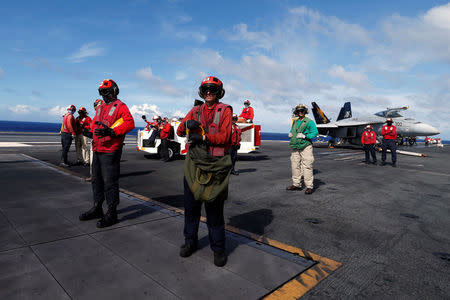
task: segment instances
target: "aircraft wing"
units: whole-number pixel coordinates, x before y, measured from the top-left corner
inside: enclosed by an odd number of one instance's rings
[[[324,124],[316,124],[317,128],[336,128],[354,126],[364,126],[370,124],[379,124],[383,122],[371,121],[349,120],[344,120],[346,121],[339,122],[335,122]]]

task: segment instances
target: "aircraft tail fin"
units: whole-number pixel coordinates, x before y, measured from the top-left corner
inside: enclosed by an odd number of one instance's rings
[[[350,102],[345,102],[343,108],[342,106],[338,116],[337,121],[338,121],[345,119],[350,118],[352,117],[351,104]]]
[[[325,124],[330,123],[330,121],[324,113],[316,103],[317,102],[312,102],[312,110],[315,120],[316,124]]]

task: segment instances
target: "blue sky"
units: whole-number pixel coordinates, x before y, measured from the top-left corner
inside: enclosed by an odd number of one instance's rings
[[[450,138],[450,3],[446,1],[264,1],[185,1],[181,0],[89,1],[4,1],[0,7],[0,119],[57,122],[68,105],[84,106],[93,114],[92,103],[98,96],[97,87],[104,78],[113,78],[121,88],[119,98],[128,104],[140,126],[140,115],[182,116],[188,111],[197,95],[198,84],[205,75],[215,75],[222,79],[226,93],[223,102],[231,104],[238,113],[245,99],[250,99],[256,113],[255,119],[266,132],[283,132],[288,130],[291,109],[297,104],[316,101],[330,118],[335,119],[341,105],[346,101],[351,101],[354,116],[377,112],[389,107],[410,105],[405,115],[427,122],[440,129],[442,138]]]

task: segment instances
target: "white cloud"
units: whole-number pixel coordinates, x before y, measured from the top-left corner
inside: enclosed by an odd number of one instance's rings
[[[161,112],[157,105],[155,105],[144,103],[145,104],[137,105],[132,105],[130,108],[130,112],[133,116],[136,120],[136,118],[140,120],[142,116],[142,115],[146,115],[147,119],[150,120],[152,119],[154,115],[161,115]]]
[[[179,24],[175,24],[167,22],[163,22],[162,27],[164,35],[184,40],[195,41],[201,44],[206,42],[207,38],[206,29],[202,28],[198,28],[190,30],[187,29],[186,26],[180,27],[182,26],[176,26]],[[177,23],[184,23],[192,21],[188,17],[182,17]]]
[[[10,107],[8,107],[8,110],[16,114],[28,114],[37,111],[38,109],[32,106],[22,104],[18,104],[18,105]]]
[[[370,86],[368,79],[366,75],[361,73],[355,72],[346,71],[342,66],[334,65],[328,70],[328,74],[333,77],[340,79],[349,85],[358,89],[362,88],[366,88]]]
[[[184,71],[177,71],[175,75],[175,79],[178,80],[183,80],[187,78],[188,76],[186,72]]]
[[[3,78],[5,73],[1,67],[0,70],[0,79]]]
[[[250,46],[256,48],[268,49],[272,48],[272,43],[270,35],[266,32],[254,32],[248,31],[248,25],[241,23],[233,26],[233,33],[228,35],[228,39],[232,41],[245,41],[252,45]]]
[[[60,117],[67,113],[67,107],[59,106],[60,105],[52,107],[48,110],[48,114],[52,116]]]
[[[103,54],[104,52],[104,48],[98,46],[96,42],[90,42],[92,43],[87,43],[82,45],[79,50],[78,50],[68,57],[68,59],[72,61],[74,63],[78,63],[83,62],[86,58],[91,57],[99,56]]]
[[[423,19],[428,23],[432,25],[446,30],[450,30],[450,3],[445,4],[447,5],[438,6],[431,9],[423,16]]]
[[[154,75],[152,71],[151,67],[147,67],[136,71],[136,76],[143,81],[143,83],[151,89],[157,90],[159,92],[165,95],[176,96],[180,96],[184,94],[182,90],[174,86],[171,82],[164,80],[159,77]]]

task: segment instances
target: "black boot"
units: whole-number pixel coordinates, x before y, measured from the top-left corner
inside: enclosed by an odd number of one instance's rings
[[[97,227],[100,228],[108,227],[113,225],[117,223],[118,221],[116,206],[109,206],[107,213],[97,222]]]
[[[192,255],[197,249],[197,245],[195,244],[183,244],[180,249],[180,253],[179,253],[181,257],[188,257]]]
[[[225,252],[214,252],[214,264],[218,267],[222,267],[226,264],[227,260],[227,256]]]
[[[95,205],[89,210],[88,211],[81,214],[80,213],[79,219],[80,221],[84,221],[101,218],[104,216],[102,205],[97,204],[93,204]]]

